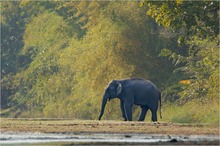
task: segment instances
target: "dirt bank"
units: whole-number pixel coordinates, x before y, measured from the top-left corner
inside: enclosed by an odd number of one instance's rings
[[[157,134],[165,134],[169,135],[170,134],[193,135],[219,135],[219,125],[201,124],[186,124],[162,123],[156,124],[145,122],[133,122],[111,121],[100,121],[82,120],[48,119],[7,119],[3,118],[1,121],[1,132],[7,131],[24,132],[39,132],[48,133],[77,132],[81,132],[116,133],[134,133]]]

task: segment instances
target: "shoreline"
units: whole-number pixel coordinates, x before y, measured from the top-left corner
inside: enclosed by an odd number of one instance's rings
[[[143,134],[139,134],[129,133],[131,134],[123,133],[88,133],[84,132],[80,133],[49,133],[29,132],[1,132],[1,136],[0,143],[2,145],[6,145],[23,144],[28,145],[26,144],[32,145],[36,144],[41,145],[41,144],[46,145],[68,145],[66,146],[73,145],[139,145],[163,145],[167,144],[172,145],[219,145],[219,137],[215,135],[189,135],[191,136],[183,135],[175,135]]]

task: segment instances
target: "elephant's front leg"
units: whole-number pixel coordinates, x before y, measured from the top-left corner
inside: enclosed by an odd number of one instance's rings
[[[127,121],[127,119],[124,107],[124,102],[122,101],[120,102],[120,106],[122,113],[122,115],[124,119],[124,121]]]
[[[125,103],[124,105],[126,116],[128,120],[128,121],[132,121],[132,104],[127,104]]]

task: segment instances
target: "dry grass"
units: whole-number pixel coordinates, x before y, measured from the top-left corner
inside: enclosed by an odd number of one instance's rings
[[[182,124],[166,123],[162,123],[156,124],[144,122],[133,122],[111,121],[103,121],[73,120],[67,119],[69,120],[61,119],[11,119],[1,118],[1,132],[9,131],[20,132],[46,132],[44,133],[53,132],[59,132],[63,133],[68,132],[101,132],[108,133],[106,132],[117,133],[135,133],[158,134],[169,134],[190,135],[201,135],[206,134],[219,135],[219,125],[201,124]]]

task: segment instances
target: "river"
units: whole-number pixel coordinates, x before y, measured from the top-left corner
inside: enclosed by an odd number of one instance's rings
[[[165,144],[169,143],[170,144],[182,144],[186,143],[199,144],[203,144],[205,141],[205,144],[213,144],[211,145],[219,144],[219,137],[215,135],[188,135],[190,136],[182,135],[164,135],[144,134],[110,133],[79,133],[81,132],[75,133],[39,133],[17,132],[1,132],[0,143],[1,146],[41,146],[39,145],[48,146],[61,146],[66,145],[64,146],[77,145],[136,145]]]

